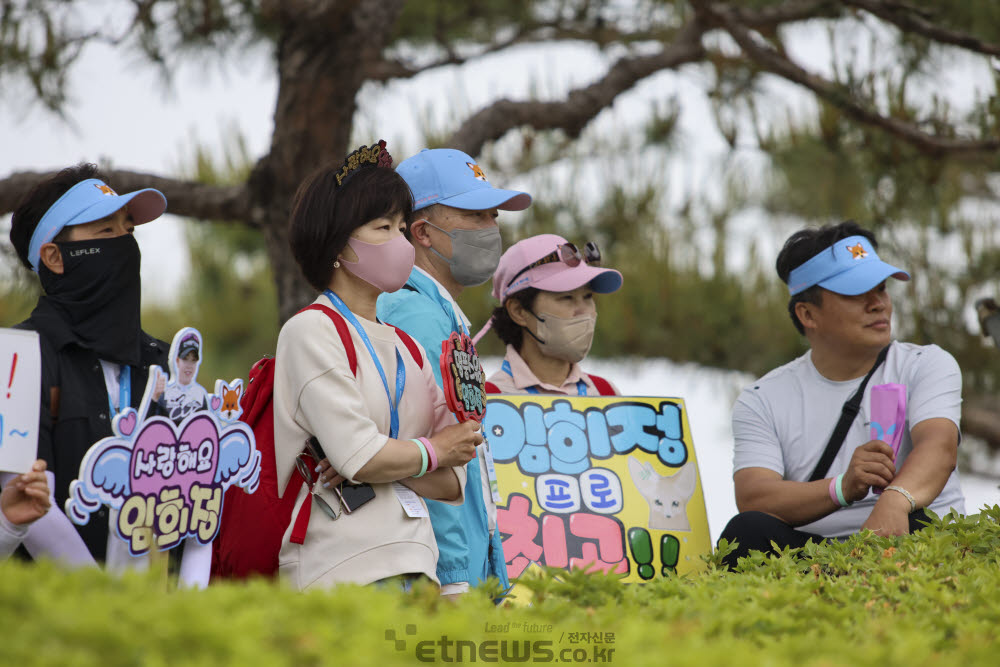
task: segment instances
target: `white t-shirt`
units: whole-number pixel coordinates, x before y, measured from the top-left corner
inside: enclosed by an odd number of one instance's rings
[[[840,382],[827,379],[816,370],[808,353],[772,371],[742,391],[733,408],[732,423],[735,443],[734,472],[745,468],[758,467],[773,470],[787,480],[808,481],[840,417],[843,404],[856,392],[863,378]],[[832,477],[845,472],[855,449],[870,440],[870,394],[872,387],[886,383],[899,383],[907,386],[906,424],[896,463],[897,471],[902,468],[913,447],[909,430],[916,424],[929,418],[948,418],[959,427],[961,408],[961,370],[951,355],[936,345],[920,346],[907,343],[893,342],[885,361],[872,377],[865,391],[860,410],[826,476]],[[866,498],[798,529],[827,537],[838,537],[858,532],[879,497],[870,492]],[[940,516],[953,508],[964,514],[964,502],[957,471],[953,471],[941,493],[929,507]]]
[[[169,418],[178,423],[193,412],[205,408],[207,404],[207,392],[200,384],[194,382],[184,385],[179,383],[166,386],[164,393],[163,402]]]

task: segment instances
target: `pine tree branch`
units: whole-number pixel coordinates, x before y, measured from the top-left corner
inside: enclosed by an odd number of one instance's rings
[[[839,2],[832,0],[799,0],[791,2],[786,2],[778,6],[751,10],[737,6],[730,9],[731,15],[741,24],[756,29],[765,29],[772,28],[785,23],[818,18],[835,18],[842,13]],[[696,6],[702,3],[694,2]]]
[[[555,41],[575,41],[592,43],[603,48],[611,44],[666,40],[673,34],[673,30],[664,28],[641,31],[624,31],[609,25],[596,28],[589,26],[573,26],[560,22],[541,22],[520,27],[511,37],[499,40],[464,56],[457,53],[452,44],[439,42],[439,46],[448,55],[425,65],[415,65],[402,58],[386,58],[372,65],[367,76],[368,80],[383,81],[395,78],[411,78],[429,70],[449,65],[461,65],[517,45],[551,43]]]
[[[894,25],[903,31],[915,33],[937,42],[988,55],[1000,57],[1000,45],[987,42],[966,33],[945,28],[935,24],[920,15],[920,10],[902,3],[889,0],[841,0],[847,5],[862,9],[881,19]]]
[[[675,41],[653,55],[631,56],[619,59],[600,80],[590,85],[572,90],[563,101],[554,102],[498,100],[469,117],[449,139],[448,145],[476,156],[480,152],[485,142],[498,139],[511,129],[522,126],[529,126],[538,130],[562,129],[571,137],[577,137],[585,126],[604,109],[610,106],[617,96],[631,88],[639,81],[661,70],[674,68],[703,58],[704,52],[700,39],[704,28],[697,22],[692,22],[679,32]]]
[[[160,190],[168,200],[168,213],[197,220],[241,223],[251,227],[261,227],[264,221],[264,212],[255,211],[250,207],[245,184],[224,186],[212,185],[124,170],[104,170],[109,182],[120,194],[144,188],[154,188]],[[10,213],[16,208],[22,198],[31,188],[55,172],[18,172],[0,180],[0,214]]]
[[[372,64],[366,75],[367,80],[380,81],[386,81],[390,79],[400,79],[411,78],[423,72],[448,65],[460,65],[483,56],[501,51],[517,44],[541,41],[538,37],[533,36],[529,30],[518,30],[511,38],[498,41],[475,53],[464,56],[460,56],[450,49],[446,49],[447,56],[425,65],[415,66],[402,59],[387,58]]]
[[[749,30],[734,19],[734,15],[724,5],[704,3],[702,9],[710,20],[727,31],[751,60],[759,67],[764,70],[809,89],[820,98],[833,105],[858,122],[880,129],[909,143],[922,152],[932,156],[976,157],[1000,150],[1000,139],[970,139],[941,136],[927,133],[915,125],[896,118],[884,116],[855,97],[846,87],[807,71],[753,36]]]
[[[598,113],[611,105],[616,97],[644,78],[664,69],[676,69],[682,65],[702,59],[706,55],[700,39],[708,27],[699,11],[698,16],[675,33],[674,41],[655,54],[625,57],[616,62],[600,81],[570,92],[564,101],[550,102],[499,100],[468,118],[449,140],[449,145],[476,155],[486,141],[496,140],[515,127],[528,126],[540,130],[560,129],[575,138]],[[753,10],[738,8],[730,10],[740,23],[759,29],[774,29],[785,23],[820,17],[836,17],[843,11],[835,0],[795,0],[779,6]],[[571,39],[571,33],[563,26],[554,38]],[[665,35],[649,33],[651,38],[664,41]]]
[[[461,65],[481,57],[521,44],[548,43],[555,41],[571,41],[590,42],[602,47],[618,43],[632,43],[648,41],[665,41],[672,36],[673,30],[665,28],[643,30],[626,30],[610,25],[571,25],[564,21],[547,21],[520,26],[511,37],[493,43],[475,53],[458,57],[451,44],[441,42],[440,46],[448,55],[428,64],[417,66],[403,59],[388,58],[373,64],[366,77],[371,80],[384,81],[395,78],[411,78],[429,70],[448,65]],[[821,17],[834,18],[843,12],[837,0],[800,0],[775,7],[765,8],[755,11],[738,8],[732,10],[741,23],[754,28],[767,29],[784,23]]]

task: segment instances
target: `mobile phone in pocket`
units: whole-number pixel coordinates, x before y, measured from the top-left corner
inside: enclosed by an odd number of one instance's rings
[[[314,435],[305,441],[305,448],[308,454],[318,463],[327,457],[318,439]]]
[[[340,499],[345,512],[349,514],[375,498],[375,492],[373,487],[369,483],[351,484],[346,481],[333,488]]]

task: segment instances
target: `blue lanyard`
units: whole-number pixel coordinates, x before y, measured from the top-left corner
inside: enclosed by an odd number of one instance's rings
[[[587,396],[587,384],[582,380],[578,380],[577,384],[577,391],[579,396]],[[502,364],[501,370],[513,378],[512,370],[509,361],[505,359]],[[524,389],[530,394],[540,394],[540,392],[536,386],[531,386]]]
[[[118,374],[119,390],[119,401],[118,408],[116,409],[110,393],[108,394],[109,414],[109,419],[112,419],[116,414],[130,405],[131,401],[131,368],[126,365],[122,365]]]
[[[332,290],[328,289],[323,292],[338,311],[353,327],[367,348],[382,381],[390,408],[390,437],[396,438],[399,430],[399,421],[398,406],[401,400],[405,384],[405,367],[398,349],[396,347],[396,361],[397,365],[396,382],[396,399],[394,403],[389,389],[387,378],[384,370],[369,338],[361,325],[345,303]]]
[[[454,306],[450,304],[449,305],[451,308],[453,321],[455,325],[455,330],[466,335],[471,335],[468,329],[455,310]]]

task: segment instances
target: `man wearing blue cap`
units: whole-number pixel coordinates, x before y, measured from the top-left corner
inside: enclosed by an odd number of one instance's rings
[[[496,269],[503,249],[496,220],[499,210],[520,211],[532,203],[529,194],[492,187],[476,160],[461,151],[450,149],[424,150],[399,164],[396,171],[407,181],[414,198],[413,216],[407,222],[407,234],[415,249],[415,267],[403,290],[382,294],[377,301],[378,319],[403,329],[425,347],[440,386],[442,382],[438,360],[442,342],[454,332],[469,334],[469,321],[455,300],[465,288],[487,282]],[[491,492],[492,462],[486,449],[481,447],[476,458],[467,464],[466,502],[457,507],[431,501],[427,502],[440,552],[437,573],[442,585],[442,594],[458,594],[494,575],[506,590],[508,583],[500,535],[496,527],[496,498]]]
[[[129,556],[127,543],[109,534],[109,511],[102,507],[85,526],[75,526],[62,511],[72,481],[78,476],[81,460],[92,444],[111,434],[112,415],[125,406],[139,406],[151,364],[165,367],[169,345],[142,332],[140,324],[140,250],[132,234],[133,228],[161,216],[167,203],[160,191],[148,189],[120,195],[110,188],[93,164],[82,164],[64,170],[37,185],[14,210],[9,238],[23,264],[37,273],[44,291],[29,319],[17,326],[39,332],[43,376],[37,455],[48,464],[49,487],[54,491],[53,508],[32,526],[23,542],[31,556],[46,556],[80,566],[104,560],[112,571],[142,564]]]
[[[842,538],[867,528],[881,535],[901,535],[923,528],[924,507],[942,515],[953,508],[964,514],[964,501],[955,467],[960,436],[961,372],[952,355],[935,345],[920,346],[891,340],[892,302],[885,283],[890,277],[908,281],[909,274],[879,259],[873,234],[851,222],[798,232],[787,240],[777,259],[777,271],[792,295],[788,307],[793,324],[807,339],[811,350],[797,359],[774,370],[745,389],[733,407],[734,479],[738,515],[731,520],[720,537],[740,544],[725,560],[731,568],[751,550],[770,551],[772,541],[782,547],[802,547],[809,539]],[[872,387],[893,384],[905,413],[902,436],[895,453],[884,440],[872,438]]]

